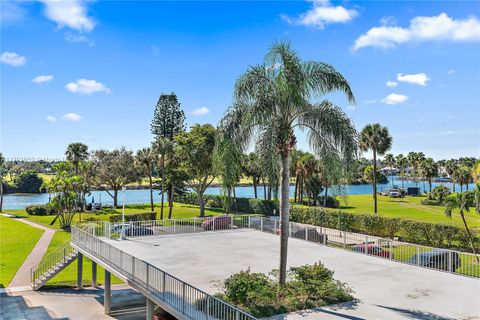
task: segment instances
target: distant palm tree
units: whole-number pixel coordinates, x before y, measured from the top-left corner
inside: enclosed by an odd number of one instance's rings
[[[395,157],[395,161],[400,170],[400,174],[402,177],[402,189],[404,188],[405,170],[408,163],[408,162],[407,158],[402,155],[404,154],[399,154]]]
[[[456,179],[460,185],[460,192],[463,192],[463,185],[466,185],[467,192],[468,190],[468,185],[471,180],[471,173],[468,167],[464,165],[461,166],[457,167],[454,173]]]
[[[468,193],[455,193],[448,197],[445,202],[445,215],[450,218],[452,217],[453,210],[458,209],[467,233],[471,246],[472,251],[476,256],[476,251],[473,238],[471,233],[468,227],[464,214],[465,212],[469,212],[469,204],[471,200]],[[477,262],[480,262],[478,255],[477,257]]]
[[[78,171],[79,163],[82,161],[86,160],[88,157],[88,146],[82,143],[78,142],[76,143],[71,143],[69,144],[65,153],[66,157],[68,161],[72,162],[74,169],[75,175],[78,175]]]
[[[453,192],[456,192],[455,184],[456,182],[456,178],[455,174],[458,167],[458,163],[457,160],[453,159],[452,159],[445,161],[445,168],[449,176],[452,180],[453,188]]]
[[[138,150],[135,158],[137,165],[143,169],[144,173],[149,179],[150,199],[151,211],[154,212],[153,193],[153,189],[152,176],[153,166],[155,161],[155,157],[151,149],[152,148],[147,148],[149,147]]]
[[[266,56],[264,64],[253,66],[237,80],[235,88],[235,103],[227,112],[222,121],[224,127],[231,131],[245,151],[252,137],[257,136],[257,149],[273,150],[280,167],[280,216],[281,222],[279,283],[284,286],[286,282],[287,253],[289,230],[289,169],[291,153],[296,144],[295,128],[307,131],[308,141],[313,150],[319,157],[332,153],[340,154],[345,163],[352,163],[356,156],[357,144],[357,134],[352,122],[342,110],[328,100],[312,101],[314,97],[319,98],[332,91],[342,91],[350,102],[354,104],[354,96],[346,79],[330,65],[314,61],[302,62],[288,41],[273,44]]]
[[[432,190],[432,179],[436,176],[438,175],[438,164],[431,158],[427,158],[420,163],[420,168],[422,172],[424,178],[428,180],[429,184],[429,191],[431,194]]]
[[[2,211],[3,209],[3,178],[6,173],[6,163],[5,158],[1,152],[0,154],[0,213],[4,211]]]
[[[373,173],[372,182],[373,186],[374,208],[374,213],[377,213],[377,155],[382,155],[390,149],[392,144],[392,138],[389,133],[388,128],[384,127],[377,123],[375,124],[369,124],[364,127],[360,134],[360,150],[365,151],[372,150],[373,154]]]
[[[166,180],[166,166],[169,158],[173,158],[173,152],[174,146],[172,141],[168,138],[160,137],[155,140],[152,145],[152,150],[160,156],[155,158],[159,160],[159,166],[161,174],[161,194],[160,215],[160,219],[163,220],[165,193],[167,187]]]
[[[384,161],[389,168],[390,168],[389,171],[391,177],[392,187],[394,187],[393,169],[392,171],[392,169],[395,164],[395,159],[393,155],[394,154],[389,153],[385,155],[384,160]]]

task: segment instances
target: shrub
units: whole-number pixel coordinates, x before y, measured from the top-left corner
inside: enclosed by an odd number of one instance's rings
[[[273,215],[274,211],[278,207],[274,201],[270,200],[247,198],[235,198],[234,202],[232,198],[230,201],[225,202],[225,197],[218,195],[210,195],[206,194],[208,195],[204,195],[204,199],[205,203],[211,205],[211,208],[223,208],[227,211],[231,210],[242,213],[250,213],[261,214],[269,216]],[[186,193],[177,197],[176,200],[177,202],[194,205],[199,205],[198,198],[196,193],[190,192],[192,193]],[[229,204],[229,208],[225,208],[225,203]]]
[[[340,204],[340,203],[335,197],[331,196],[327,196],[327,198],[326,202],[324,201],[325,197],[326,196],[319,196],[317,199],[315,204],[319,206],[330,208],[339,208]],[[308,200],[304,201],[303,202],[304,205],[309,205],[309,204]],[[314,203],[312,202],[314,201],[310,201],[310,204]],[[325,207],[324,205],[325,203]]]
[[[242,271],[231,276],[223,282],[223,291],[217,297],[246,311],[256,317],[268,317],[278,314],[290,312],[344,302],[353,300],[350,289],[344,284],[333,279],[333,272],[326,268],[321,263],[317,263],[313,265],[306,265],[289,269],[289,279],[285,287],[279,288],[277,276],[277,272],[273,271],[268,274],[250,272],[250,270]]]
[[[212,199],[208,199],[205,204],[205,207],[208,208],[215,208],[216,206],[216,202]]]
[[[450,189],[445,186],[441,185],[437,185],[431,192],[433,197],[441,204],[443,204],[444,200],[451,194]]]
[[[139,213],[125,214],[125,221],[136,221],[155,220],[156,218],[156,212],[146,212],[142,213]],[[122,220],[122,215],[120,214],[109,215],[109,221],[112,222],[121,222]]]
[[[421,200],[421,204],[424,205],[432,205],[441,206],[442,204],[442,202],[438,200],[428,199],[429,198]]]
[[[56,213],[55,212],[54,208],[47,204],[41,204],[39,205],[30,205],[25,207],[26,212],[30,215],[43,216],[48,215]]]

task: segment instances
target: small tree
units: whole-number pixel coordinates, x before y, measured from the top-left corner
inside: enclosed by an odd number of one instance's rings
[[[194,124],[189,132],[181,132],[176,139],[178,145],[177,152],[180,157],[181,161],[180,165],[184,170],[188,176],[187,185],[197,193],[200,207],[200,217],[204,217],[204,192],[213,181],[215,177],[213,162],[213,152],[215,145],[216,128],[209,124],[202,125]]]
[[[472,195],[468,193],[457,193],[453,194],[447,198],[445,204],[446,206],[445,211],[445,215],[450,218],[452,218],[452,214],[455,209],[458,209],[461,217],[471,245],[472,252],[476,255],[476,250],[474,241],[471,233],[468,227],[464,214],[465,212],[469,212],[469,204],[472,200],[468,198]],[[477,262],[480,262],[480,260],[477,255]]]
[[[439,201],[440,204],[443,204],[444,200],[451,194],[450,190],[446,186],[440,185],[439,185],[434,188],[433,188],[432,192],[431,192],[434,198]]]
[[[92,168],[93,180],[94,185],[104,190],[112,197],[115,207],[118,207],[118,191],[120,190],[129,183],[138,182],[141,178],[140,172],[135,165],[135,159],[132,152],[125,149],[123,146],[122,148],[113,150],[114,151],[100,150],[94,151],[92,159],[93,164]]]
[[[387,128],[380,125],[381,124],[375,123],[377,124],[369,124],[365,126],[360,135],[360,149],[365,152],[372,149],[373,155],[373,164],[372,183],[373,187],[374,207],[374,213],[377,213],[377,155],[382,155],[391,148],[392,143],[392,139]]]
[[[143,170],[145,177],[146,175],[149,179],[150,202],[152,212],[154,211],[153,194],[153,190],[152,173],[153,167],[155,160],[155,156],[150,148],[144,148],[137,151],[136,159],[136,164]]]

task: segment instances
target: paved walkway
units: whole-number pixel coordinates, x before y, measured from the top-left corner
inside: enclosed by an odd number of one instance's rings
[[[6,216],[34,227],[44,230],[44,232],[39,240],[29,255],[19,269],[10,283],[6,288],[26,287],[30,287],[30,281],[31,273],[30,269],[41,261],[46,252],[55,232],[55,230],[30,221],[12,216],[7,214],[3,214]]]

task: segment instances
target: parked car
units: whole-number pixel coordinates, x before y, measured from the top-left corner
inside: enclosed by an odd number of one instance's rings
[[[313,227],[308,227],[307,229],[304,227],[293,225],[291,229],[291,237],[294,238],[298,238],[303,240],[307,240],[313,242],[321,243],[325,243],[329,240],[328,239],[327,235],[319,232],[317,228]],[[278,235],[280,235],[281,231],[280,227],[274,232]],[[308,236],[308,238],[306,238],[306,233]]]
[[[403,196],[400,191],[393,190],[389,192],[389,196],[392,198],[399,198],[403,197]]]
[[[215,229],[216,230],[223,229],[227,229],[231,228],[231,226],[233,218],[232,216],[224,215],[223,216],[213,217],[206,220],[201,223],[201,227],[206,230],[211,230]]]
[[[367,254],[387,258],[394,258],[394,256],[392,252],[384,250],[379,246],[375,244],[362,244],[358,245],[354,245],[352,248],[352,251],[364,253],[367,251]]]
[[[455,270],[461,266],[461,262],[460,257],[457,252],[445,250],[439,249],[433,249],[435,250],[426,251],[416,254],[408,260],[408,263],[421,266],[426,267],[443,270],[445,271],[449,271],[449,265],[451,265],[451,271],[455,273]],[[451,256],[451,261],[449,260]]]

